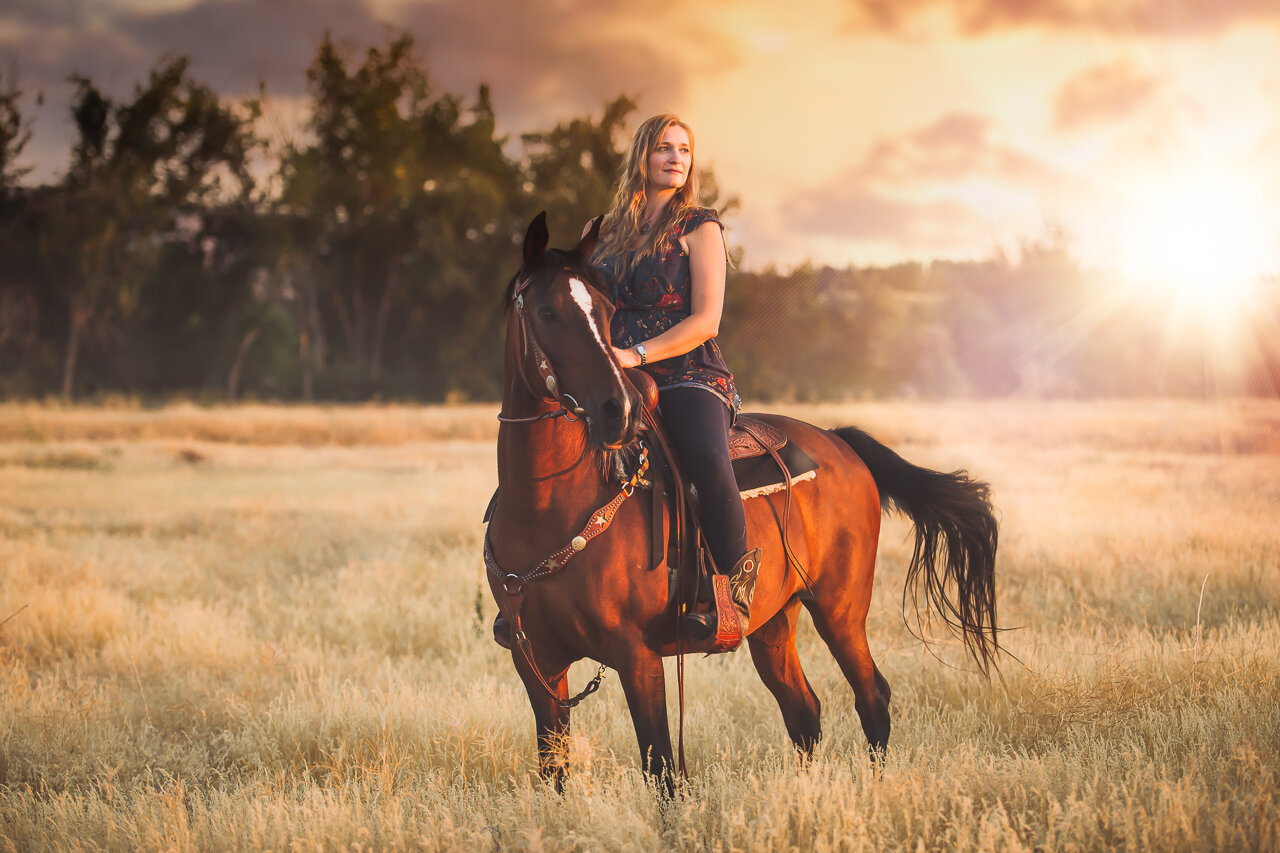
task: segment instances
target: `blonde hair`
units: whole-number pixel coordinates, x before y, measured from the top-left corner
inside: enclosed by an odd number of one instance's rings
[[[674,242],[669,228],[690,210],[698,207],[700,189],[695,157],[693,130],[674,114],[664,113],[652,117],[641,123],[634,135],[621,173],[610,209],[605,215],[601,227],[602,237],[595,255],[599,258],[617,257],[616,273],[621,278],[638,260],[668,251]],[[657,147],[667,129],[677,125],[688,133],[690,148],[690,167],[686,181],[664,208],[650,229],[656,238],[648,241],[632,256],[628,253],[641,234],[647,198],[648,157]]]

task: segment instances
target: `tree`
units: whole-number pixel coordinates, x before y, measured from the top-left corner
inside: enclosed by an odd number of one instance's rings
[[[36,220],[37,253],[45,280],[64,298],[67,320],[61,387],[63,397],[72,397],[79,354],[87,338],[116,347],[125,340],[125,325],[138,309],[142,286],[156,266],[166,243],[181,241],[201,245],[205,214],[212,205],[247,195],[253,183],[248,170],[249,153],[258,142],[252,131],[258,105],[250,100],[237,109],[224,104],[212,90],[191,80],[185,57],[160,63],[130,101],[114,105],[86,76],[72,77],[76,90],[71,110],[76,132],[71,165],[64,179],[28,213]]]
[[[320,304],[344,339],[355,392],[363,396],[382,390],[388,344],[398,329],[402,362],[433,362],[454,353],[457,335],[477,301],[476,283],[487,275],[494,258],[510,251],[512,201],[518,191],[518,171],[502,151],[503,140],[494,136],[495,122],[487,87],[480,87],[476,103],[466,110],[454,95],[432,96],[426,73],[414,55],[412,38],[403,34],[384,48],[370,48],[354,68],[341,48],[326,36],[307,73],[312,99],[311,144],[287,150],[282,162],[283,209],[297,220],[302,255],[297,266],[321,292]],[[408,332],[412,326],[421,332],[414,341]]]
[[[37,345],[39,308],[38,298],[27,274],[25,248],[27,244],[16,222],[27,199],[20,192],[19,182],[31,170],[17,163],[30,137],[29,122],[24,118],[21,108],[22,91],[0,79],[0,256],[7,260],[0,271],[0,361],[15,364],[24,362]],[[7,371],[0,385],[0,394],[10,392],[21,380],[13,371]]]
[[[7,201],[17,189],[19,181],[32,169],[17,164],[31,136],[29,121],[24,118],[19,104],[23,93],[11,83],[5,83],[0,76],[0,203]],[[37,97],[37,106],[43,99]]]
[[[554,235],[563,235],[568,243],[574,243],[585,223],[592,217],[607,210],[612,200],[614,185],[625,159],[625,139],[622,135],[627,117],[637,106],[628,96],[620,96],[606,105],[599,123],[586,116],[558,124],[549,132],[524,134],[526,187],[538,202],[547,210],[549,231]]]

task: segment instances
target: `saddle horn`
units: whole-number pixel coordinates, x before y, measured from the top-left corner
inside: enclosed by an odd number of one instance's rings
[[[624,372],[626,377],[639,393],[640,399],[646,411],[653,412],[658,404],[658,389],[654,380],[647,372],[636,368],[627,368]]]

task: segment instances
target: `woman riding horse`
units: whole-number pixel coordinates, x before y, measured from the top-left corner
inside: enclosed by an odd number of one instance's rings
[[[509,649],[535,715],[540,771],[558,784],[563,780],[571,708],[597,688],[605,666],[616,671],[632,719],[643,768],[670,793],[677,771],[668,720],[663,656],[680,652],[689,636],[706,637],[718,627],[705,621],[679,628],[680,603],[669,586],[669,556],[654,548],[664,511],[645,488],[650,439],[639,431],[644,397],[622,368],[639,366],[655,379],[666,422],[701,499],[702,521],[718,572],[733,571],[733,602],[745,617],[752,663],[779,705],[788,735],[801,753],[810,754],[821,735],[820,702],[802,669],[795,641],[802,606],[854,692],[855,705],[872,757],[883,756],[890,738],[890,687],[873,660],[866,632],[882,512],[897,508],[915,522],[915,546],[905,576],[904,603],[922,603],[959,637],[984,673],[998,654],[994,578],[998,530],[987,485],[960,471],[941,473],[913,465],[855,427],[826,430],[778,415],[756,414],[753,420],[782,433],[816,463],[819,475],[801,488],[742,503],[728,461],[727,431],[739,405],[732,378],[714,341],[721,317],[727,261],[717,214],[697,205],[692,133],[672,115],[646,120],[635,135],[612,209],[592,224],[574,249],[550,249],[545,212],[534,218],[525,235],[521,265],[507,287],[503,396],[497,445],[498,489],[487,516],[483,563],[499,611],[494,637]],[[602,674],[571,698],[567,675],[573,662],[589,658],[600,663]]]
[[[646,120],[637,129],[620,175],[611,209],[603,217],[595,259],[618,283],[611,329],[614,353],[621,367],[642,369],[655,379],[664,423],[697,494],[703,531],[716,571],[729,575],[732,598],[743,626],[748,625],[759,563],[759,549],[748,549],[745,511],[730,463],[728,432],[741,400],[715,339],[721,322],[727,265],[726,244],[716,210],[699,206],[699,184],[694,161],[694,139],[690,127],[668,112]],[[685,614],[686,628],[695,639],[707,638],[717,629],[714,611]]]

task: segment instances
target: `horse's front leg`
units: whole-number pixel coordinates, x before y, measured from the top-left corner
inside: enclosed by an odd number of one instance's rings
[[[546,679],[548,685],[554,690],[556,695],[552,696],[517,648],[512,652],[516,668],[524,684],[535,716],[539,762],[539,772],[543,779],[553,784],[558,792],[562,792],[567,768],[566,744],[570,727],[570,711],[558,702],[568,699],[566,674],[567,668]]]
[[[628,656],[628,663],[618,666],[619,678],[622,684],[636,733],[644,772],[658,785],[658,790],[669,796],[674,795],[675,767],[665,701],[665,679],[661,656],[638,644]]]

